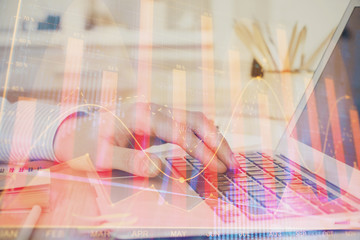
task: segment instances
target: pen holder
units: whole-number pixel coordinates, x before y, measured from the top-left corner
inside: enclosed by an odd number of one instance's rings
[[[295,74],[311,74],[314,72],[310,70],[301,69],[285,70],[280,71],[272,70],[267,70],[262,67],[256,60],[257,59],[253,59],[251,67],[251,71],[250,76],[253,78],[264,78],[264,75],[270,74],[275,75],[279,75],[279,77],[282,73],[284,75]]]
[[[262,78],[264,75],[264,70],[260,64],[255,60],[257,59],[253,59],[251,69],[251,77],[256,78]]]
[[[277,73],[288,72],[293,73],[306,72],[316,66],[319,58],[333,35],[334,31],[331,31],[329,35],[321,42],[314,52],[314,53],[305,59],[305,42],[307,34],[307,26],[303,26],[299,32],[298,29],[298,24],[294,25],[288,45],[285,49],[281,49],[288,44],[286,44],[286,32],[283,30],[277,30],[282,33],[280,40],[275,40],[272,35],[271,31],[265,23],[261,23],[255,20],[249,27],[244,23],[236,21],[234,23],[234,30],[237,36],[244,44],[251,53],[254,59],[253,60],[251,70],[251,76],[257,78],[263,78],[265,72],[279,72]],[[280,52],[285,53],[284,57]]]

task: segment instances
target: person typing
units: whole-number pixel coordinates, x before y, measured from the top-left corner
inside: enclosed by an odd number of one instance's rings
[[[29,101],[21,101],[12,104],[2,98],[0,101],[4,101],[0,129],[0,160],[4,162],[20,162],[25,160],[44,159],[59,162],[64,162],[88,153],[97,170],[102,171],[117,169],[141,176],[154,177],[159,173],[161,166],[161,160],[154,154],[144,153],[143,149],[133,149],[129,143],[134,142],[134,136],[148,136],[158,138],[165,142],[177,144],[190,155],[198,159],[205,165],[209,163],[209,170],[223,172],[234,164],[234,157],[228,143],[212,122],[203,113],[174,109],[152,103],[122,103],[118,111],[106,111],[102,109],[95,111],[90,111],[88,107],[82,107],[70,106],[65,112],[63,107],[55,106]],[[34,119],[29,121],[29,111],[33,111]]]

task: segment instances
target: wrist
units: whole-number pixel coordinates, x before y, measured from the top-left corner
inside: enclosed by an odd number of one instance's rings
[[[140,102],[136,102],[136,103],[131,104],[129,112],[130,112],[130,117],[131,121],[130,121],[128,126],[130,127],[133,132],[139,135],[150,135],[151,133],[151,120],[152,108],[153,104],[149,103]]]
[[[62,121],[57,130],[54,139],[54,153],[57,161],[59,162],[63,162],[67,160],[70,160],[72,155],[72,151],[71,151],[74,145],[74,136],[78,114],[74,113],[70,115],[67,118]]]

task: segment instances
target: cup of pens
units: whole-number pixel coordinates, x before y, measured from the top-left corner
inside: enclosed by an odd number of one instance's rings
[[[253,21],[250,27],[244,23],[235,20],[234,24],[234,28],[236,35],[245,45],[249,50],[254,58],[252,63],[251,74],[252,77],[262,78],[265,73],[289,73],[312,72],[318,59],[330,40],[334,32],[333,31],[326,37],[309,57],[305,56],[304,51],[307,33],[307,27],[298,28],[298,24],[294,24],[289,42],[286,38],[286,33],[284,29],[277,29],[277,40],[274,39],[270,29],[269,25],[261,23],[257,21]],[[279,49],[283,47],[287,45],[287,49]],[[281,53],[286,53],[280,57]]]

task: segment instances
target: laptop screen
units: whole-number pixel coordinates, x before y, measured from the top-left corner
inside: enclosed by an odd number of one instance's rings
[[[315,87],[294,129],[291,134],[292,137],[309,146],[352,167],[359,169],[360,161],[360,126],[359,122],[360,100],[360,7],[356,7],[352,13]]]

